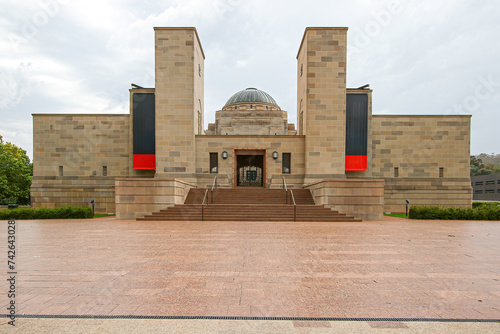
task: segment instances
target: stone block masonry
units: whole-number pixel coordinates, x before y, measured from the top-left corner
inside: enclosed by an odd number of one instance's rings
[[[129,115],[112,115],[42,114],[33,114],[34,138],[34,174],[31,189],[32,203],[33,207],[54,207],[66,205],[88,206],[91,198],[95,200],[96,213],[106,213],[115,212],[114,195],[114,178],[119,177],[128,177],[130,173],[129,169],[131,154],[129,135]]]
[[[372,151],[371,168],[373,177],[385,179],[385,201],[384,210],[391,212],[404,212],[407,198],[412,205],[436,205],[462,207],[470,207],[472,203],[472,191],[469,174],[470,144],[470,125],[471,117],[462,115],[373,115]]]

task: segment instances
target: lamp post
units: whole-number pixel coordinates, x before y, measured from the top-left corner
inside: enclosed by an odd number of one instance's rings
[[[407,198],[406,203],[406,217],[408,217],[409,209],[409,204],[410,202]]]
[[[94,199],[91,199],[90,202],[92,206],[93,217],[95,215],[95,211],[94,204],[95,203]]]

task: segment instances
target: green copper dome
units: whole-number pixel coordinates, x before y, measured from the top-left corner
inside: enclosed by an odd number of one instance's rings
[[[278,106],[275,100],[267,93],[263,91],[259,90],[255,88],[247,88],[247,89],[240,91],[236,93],[228,100],[224,106],[225,107],[232,104],[241,103],[247,103],[251,102],[254,103],[261,103],[272,104]]]

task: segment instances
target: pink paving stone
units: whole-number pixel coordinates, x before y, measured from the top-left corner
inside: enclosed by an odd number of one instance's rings
[[[416,221],[390,218],[382,221],[357,223],[209,222],[142,222],[108,219],[74,220],[17,221],[19,311],[26,314],[150,315],[348,317],[500,318],[500,222],[440,221]],[[0,293],[0,306],[7,303],[5,293]],[[0,237],[6,243],[6,229],[1,229]]]

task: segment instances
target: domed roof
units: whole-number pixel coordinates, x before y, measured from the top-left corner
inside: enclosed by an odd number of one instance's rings
[[[263,91],[259,90],[255,88],[247,88],[247,89],[240,91],[236,93],[228,100],[224,106],[225,107],[232,104],[253,102],[254,103],[263,103],[272,104],[278,106],[275,100],[267,93]]]

